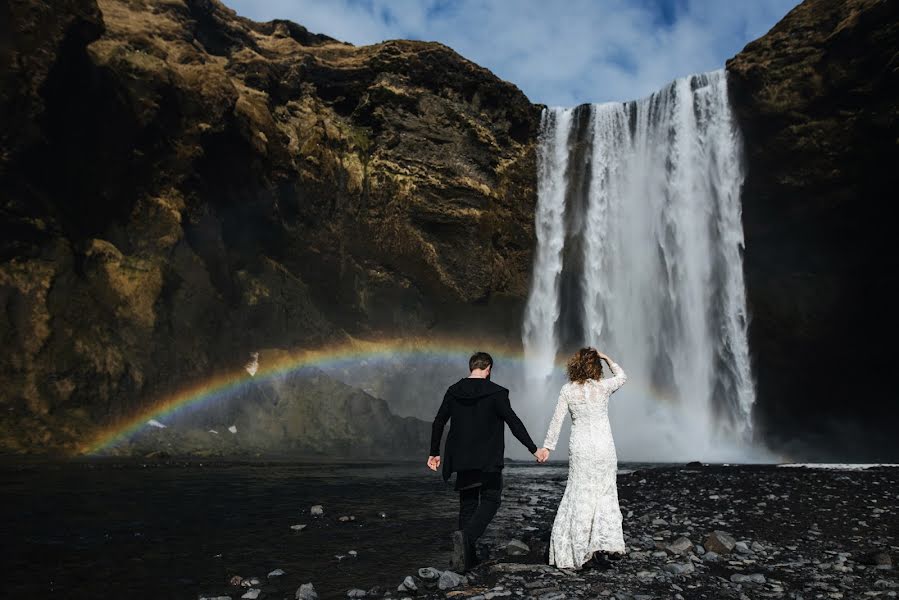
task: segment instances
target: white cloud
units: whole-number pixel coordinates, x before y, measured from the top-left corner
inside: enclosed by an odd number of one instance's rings
[[[239,0],[224,1],[243,16],[263,21],[278,18],[292,19],[312,31],[360,45],[400,38],[438,41],[519,86],[532,101],[555,105],[624,100],[646,96],[676,77],[719,68],[748,42],[762,35],[797,4],[799,0],[720,1],[716,0]]]

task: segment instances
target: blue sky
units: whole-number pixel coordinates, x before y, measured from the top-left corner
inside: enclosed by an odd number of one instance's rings
[[[438,41],[520,87],[533,102],[567,106],[588,102],[628,100],[646,96],[677,77],[719,68],[750,41],[764,34],[799,2],[795,0],[223,0],[235,11],[254,20],[289,19],[315,31],[359,46],[397,38]]]

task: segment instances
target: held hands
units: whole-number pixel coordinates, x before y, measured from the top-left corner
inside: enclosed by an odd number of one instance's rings
[[[541,448],[533,453],[539,463],[544,463],[549,459],[550,451],[546,448]]]
[[[437,471],[440,466],[441,462],[440,456],[429,456],[427,462],[427,466],[433,471]]]

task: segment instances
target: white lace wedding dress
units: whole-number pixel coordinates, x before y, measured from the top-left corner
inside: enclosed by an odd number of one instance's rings
[[[612,377],[578,383],[569,382],[561,388],[558,403],[548,429],[544,447],[551,450],[555,449],[566,413],[570,413],[572,421],[569,449],[569,472],[567,484],[552,529],[549,557],[549,564],[562,568],[580,568],[597,551],[625,553],[622,529],[622,515],[619,507],[617,491],[617,457],[608,415],[609,396],[626,382],[626,374],[616,363],[609,361]]]

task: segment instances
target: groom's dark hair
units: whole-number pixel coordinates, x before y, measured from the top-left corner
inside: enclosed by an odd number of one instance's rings
[[[482,352],[477,352],[472,355],[469,361],[469,367],[470,371],[474,371],[476,369],[485,369],[493,365],[493,359],[488,353]]]

